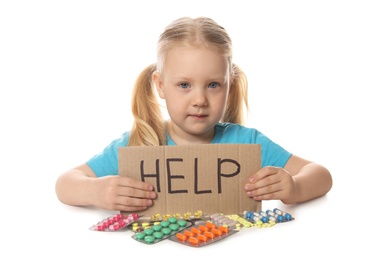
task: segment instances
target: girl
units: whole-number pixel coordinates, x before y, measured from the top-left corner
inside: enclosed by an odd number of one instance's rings
[[[151,146],[218,143],[238,143],[261,144],[262,150],[262,168],[251,176],[244,188],[247,195],[255,200],[280,200],[286,204],[303,202],[326,194],[332,188],[332,178],[327,169],[320,165],[309,161],[290,153],[263,135],[260,131],[242,126],[245,111],[248,107],[246,76],[232,60],[232,45],[231,40],[225,29],[211,19],[203,17],[194,19],[185,17],[172,22],[160,36],[157,47],[157,62],[146,68],[139,76],[134,87],[132,99],[132,110],[134,117],[133,128],[115,140],[100,153],[96,155],[85,163],[66,172],[59,177],[56,184],[56,192],[59,200],[65,204],[83,206],[92,205],[103,209],[115,211],[141,211],[152,205],[156,194],[152,185],[131,178],[118,176],[118,147],[127,146]],[[165,100],[170,121],[163,120],[155,89],[161,99]]]

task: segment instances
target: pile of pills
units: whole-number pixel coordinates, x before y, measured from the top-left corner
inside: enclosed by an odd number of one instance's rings
[[[119,214],[112,215],[111,217],[105,219],[90,227],[90,230],[97,231],[117,231],[122,229],[126,227],[132,223],[139,218],[138,214],[130,214],[126,216],[123,215],[119,213]]]
[[[140,242],[147,244],[153,244],[161,241],[179,232],[192,225],[191,223],[183,219],[178,219],[175,217],[171,217],[166,220],[159,222],[155,222],[151,225],[150,223],[143,223],[141,228],[136,222],[131,226],[136,233],[131,237]]]
[[[190,246],[195,247],[205,246],[218,241],[227,237],[237,232],[237,231],[229,229],[229,227],[225,226],[219,226],[210,221],[205,221],[207,222],[197,224],[188,228],[181,232],[179,232],[174,236],[171,237],[170,240],[186,245]]]
[[[293,220],[293,217],[288,213],[284,212],[281,210],[277,208],[273,209],[275,210],[270,210],[255,212],[249,212],[245,211],[243,214],[245,219],[253,223],[259,223],[257,222],[268,223],[278,223],[287,222]]]

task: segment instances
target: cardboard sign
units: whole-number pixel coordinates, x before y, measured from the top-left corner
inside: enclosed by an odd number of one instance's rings
[[[261,203],[247,197],[243,187],[248,181],[250,175],[258,171],[261,167],[261,150],[260,145],[250,144],[204,144],[202,145],[120,147],[118,152],[119,170],[119,175],[130,177],[147,182],[153,185],[157,194],[153,206],[139,213],[147,216],[151,216],[157,213],[162,214],[183,214],[189,212],[193,213],[200,210],[205,214],[221,213],[226,214],[239,214],[245,211],[260,211]],[[121,212],[126,214],[132,212]]]

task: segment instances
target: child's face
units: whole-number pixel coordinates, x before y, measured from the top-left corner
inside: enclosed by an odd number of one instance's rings
[[[206,143],[210,142],[214,134],[214,125],[219,122],[223,115],[225,109],[229,88],[229,72],[227,59],[223,56],[205,47],[196,48],[192,47],[178,47],[169,51],[167,55],[163,71],[163,75],[156,73],[154,77],[155,84],[160,97],[166,101],[167,109],[171,119],[171,129],[170,134],[177,144],[180,139],[184,143]]]

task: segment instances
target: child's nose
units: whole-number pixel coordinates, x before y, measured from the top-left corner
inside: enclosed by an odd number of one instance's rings
[[[194,91],[193,101],[193,105],[196,106],[207,106],[207,97],[203,90],[196,90],[198,91]]]

